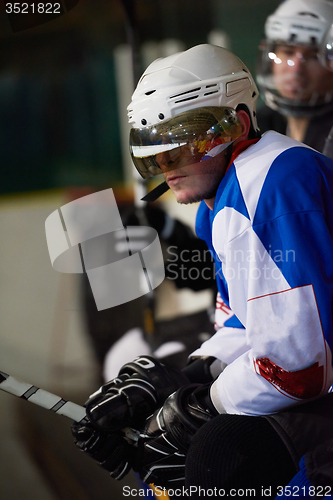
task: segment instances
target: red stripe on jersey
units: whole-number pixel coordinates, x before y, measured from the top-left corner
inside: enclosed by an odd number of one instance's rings
[[[324,376],[324,367],[317,362],[306,368],[295,371],[289,371],[285,370],[271,361],[269,358],[261,358],[255,360],[255,364],[258,368],[257,372],[270,383],[274,386],[278,387],[291,396],[301,399],[307,399],[319,396],[323,388]]]
[[[221,310],[227,314],[230,315],[231,311],[232,312],[230,308],[227,305],[222,299],[217,299],[216,304],[216,309]]]

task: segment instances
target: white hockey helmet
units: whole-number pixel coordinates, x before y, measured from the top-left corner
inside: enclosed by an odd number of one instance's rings
[[[173,156],[177,155],[180,149],[186,147],[193,155],[193,163],[206,159],[204,154],[198,155],[198,141],[207,139],[208,129],[214,129],[215,137],[220,146],[212,155],[217,154],[241,135],[241,127],[235,110],[240,104],[247,108],[254,131],[257,132],[256,107],[258,92],[255,82],[248,69],[239,58],[224,48],[207,44],[202,44],[164,58],[158,59],[149,65],[139,81],[128,107],[128,116],[132,129],[130,135],[130,150],[135,165],[141,175],[145,178],[160,174],[161,170],[156,158],[159,154],[172,151]]]
[[[290,98],[281,95],[278,89],[277,77],[273,75],[274,64],[280,64],[282,60],[275,54],[276,46],[299,47],[307,47],[312,50],[317,62],[330,69],[332,54],[332,46],[328,50],[329,42],[333,40],[332,34],[333,12],[333,2],[326,0],[284,0],[272,15],[268,16],[265,25],[265,39],[260,43],[257,70],[257,82],[262,95],[267,105],[285,115],[302,116],[313,116],[327,111],[327,106],[333,99],[333,89],[319,92],[310,88],[300,90],[297,98]],[[289,66],[293,65],[292,57],[286,62]]]

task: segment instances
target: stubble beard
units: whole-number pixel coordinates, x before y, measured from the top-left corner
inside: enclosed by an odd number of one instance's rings
[[[201,202],[201,201],[211,199],[215,197],[217,192],[218,186],[208,190],[203,193],[198,194],[190,196],[187,197],[186,200],[177,200],[177,203],[186,205]]]

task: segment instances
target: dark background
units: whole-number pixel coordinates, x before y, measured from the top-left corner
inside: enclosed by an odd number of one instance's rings
[[[4,194],[78,186],[93,186],[97,188],[121,185],[124,179],[120,143],[114,57],[113,52],[116,47],[127,42],[126,16],[121,0],[83,0],[61,3],[65,14],[37,26],[24,29],[25,20],[6,16],[4,0],[0,5],[0,147],[1,173],[0,194]],[[229,37],[231,50],[237,54],[254,74],[258,42],[262,37],[265,18],[279,5],[279,0],[209,0],[205,2],[194,0],[137,0],[135,3],[140,44],[149,41],[160,41],[166,38],[180,39],[186,47],[207,42],[207,34],[214,29],[223,30]]]

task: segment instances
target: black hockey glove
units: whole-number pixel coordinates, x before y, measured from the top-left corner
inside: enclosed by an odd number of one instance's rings
[[[188,364],[182,371],[186,375],[190,382],[195,383],[199,383],[206,384],[214,381],[221,373],[224,369],[226,365],[225,363],[212,356],[202,356],[190,358]]]
[[[94,459],[104,468],[109,471],[111,476],[118,480],[122,479],[130,470],[134,461],[136,449],[128,443],[120,433],[105,433],[98,429],[94,428],[92,424],[88,423],[80,423],[74,422],[72,425],[72,432],[75,443],[80,450],[85,452]]]
[[[209,395],[210,385],[190,384],[179,389],[168,398],[160,409],[155,412],[153,416],[148,419],[144,431],[139,435],[137,461],[132,468],[139,473],[141,479],[147,483],[153,483],[159,487],[179,486],[184,484],[185,472],[185,462],[186,454],[193,436],[202,425],[218,414],[211,402]]]
[[[147,417],[163,404],[166,398],[179,387],[189,382],[187,377],[182,372],[169,368],[151,356],[142,356],[123,366],[120,371],[118,377],[104,385],[87,400],[86,405],[87,418],[98,428],[106,432],[115,432],[127,426],[142,429]]]

